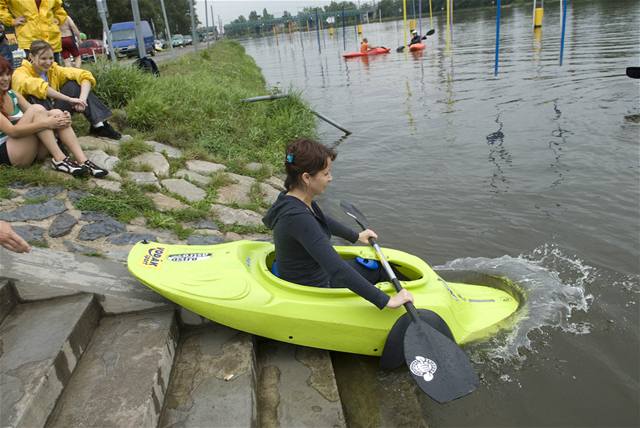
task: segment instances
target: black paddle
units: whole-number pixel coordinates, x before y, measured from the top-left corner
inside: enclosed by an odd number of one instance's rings
[[[404,335],[404,355],[406,363],[414,380],[422,390],[433,399],[440,403],[448,402],[466,395],[474,391],[478,384],[478,378],[467,356],[456,343],[436,330],[420,318],[413,303],[409,302],[404,305],[410,317],[410,323]],[[380,247],[372,237],[369,242],[375,249],[379,259],[398,293],[403,288],[384,256]],[[368,228],[365,216],[354,206],[348,202],[342,201],[341,206],[347,215],[353,218],[364,230]]]
[[[435,33],[435,29],[430,29],[426,34],[422,36],[421,40],[425,40],[427,37],[432,35]],[[404,45],[399,47],[396,50],[396,52],[401,52],[405,49],[406,45],[405,47]]]
[[[626,75],[631,78],[638,79],[640,79],[640,67],[627,67],[626,70]]]

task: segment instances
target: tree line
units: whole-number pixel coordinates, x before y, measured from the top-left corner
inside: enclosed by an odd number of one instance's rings
[[[81,31],[87,34],[89,38],[102,38],[102,23],[99,17],[95,0],[63,0],[64,7]],[[165,0],[164,2],[171,34],[191,34],[191,19],[189,13],[189,1],[195,6],[195,0]],[[156,33],[164,38],[164,20],[160,0],[138,0],[141,19],[146,20],[155,27]],[[108,16],[109,23],[134,20],[130,0],[107,0]],[[196,18],[196,25],[200,22]]]
[[[312,27],[317,13],[321,21],[328,16],[335,16],[337,25],[341,25],[341,21],[344,12],[345,25],[352,25],[357,22],[361,22],[365,15],[370,19],[377,19],[380,15],[384,18],[398,18],[403,16],[403,0],[385,0],[373,1],[360,2],[359,5],[352,1],[333,1],[329,4],[322,7],[305,7],[294,16],[288,11],[284,11],[282,17],[276,19],[264,7],[262,15],[255,11],[251,11],[247,17],[241,15],[225,27],[225,35],[230,36],[252,34],[259,35],[264,31],[271,31],[272,25],[285,24],[295,22],[299,28],[305,28],[307,21]],[[407,16],[411,17],[419,11],[421,6],[423,15],[429,14],[429,0],[406,0],[407,6]],[[465,8],[494,6],[496,0],[455,0],[455,9]],[[431,8],[435,14],[446,9],[446,0],[431,0]],[[502,6],[531,0],[502,0]]]

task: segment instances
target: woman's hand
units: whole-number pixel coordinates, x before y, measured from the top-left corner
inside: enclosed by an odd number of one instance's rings
[[[399,307],[408,302],[413,302],[414,300],[413,295],[405,289],[403,288],[396,294],[390,298],[386,306],[386,307],[395,309]]]
[[[22,16],[15,18],[13,21],[13,27],[19,26],[25,24],[26,20],[27,19],[23,16]]]
[[[71,118],[69,112],[59,112],[61,113],[50,114],[47,118],[47,124],[49,129],[56,129],[65,128],[71,125]]]
[[[74,110],[78,112],[82,112],[86,109],[87,105],[86,101],[85,101],[80,98],[71,98],[67,101],[72,105]]]
[[[369,239],[371,238],[376,239],[378,238],[377,234],[373,231],[369,229],[366,229],[359,233],[358,241],[364,244],[369,245]]]

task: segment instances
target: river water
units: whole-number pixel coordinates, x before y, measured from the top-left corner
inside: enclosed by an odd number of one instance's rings
[[[545,2],[544,28],[533,32],[530,6],[503,8],[499,74],[494,78],[495,9],[456,11],[452,42],[447,44],[444,18],[434,15],[435,34],[427,39],[427,49],[419,54],[394,52],[402,42],[402,22],[370,23],[363,29],[371,44],[392,47],[391,54],[345,61],[340,54],[358,49],[353,26],[333,37],[320,33],[320,52],[316,32],[243,40],[244,47],[262,69],[269,86],[300,91],[313,108],[354,132],[343,140],[340,131],[320,122],[320,140],[338,148],[333,183],[321,201],[326,210],[348,223],[337,205],[342,198],[356,203],[367,216],[385,246],[399,248],[422,257],[435,267],[503,275],[520,284],[527,296],[527,306],[515,327],[488,341],[466,347],[483,382],[474,394],[446,405],[438,405],[407,386],[391,386],[390,375],[375,369],[376,359],[337,355],[336,365],[367,367],[352,376],[377,381],[386,395],[371,403],[385,415],[367,421],[346,402],[348,421],[353,425],[418,425],[418,418],[433,427],[474,426],[638,426],[640,422],[640,148],[640,83],[625,76],[626,66],[640,66],[640,2],[636,1],[573,1],[568,9],[563,66],[559,64],[561,26],[558,2]],[[417,401],[421,411],[412,417],[391,416],[394,400]],[[423,21],[423,33],[430,27],[428,18]]]

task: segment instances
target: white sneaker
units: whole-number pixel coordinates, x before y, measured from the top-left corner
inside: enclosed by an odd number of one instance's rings
[[[51,165],[54,170],[64,172],[72,175],[75,177],[86,176],[89,171],[85,168],[81,166],[76,162],[72,160],[68,157],[67,157],[60,161],[56,161],[55,159],[51,159]]]

